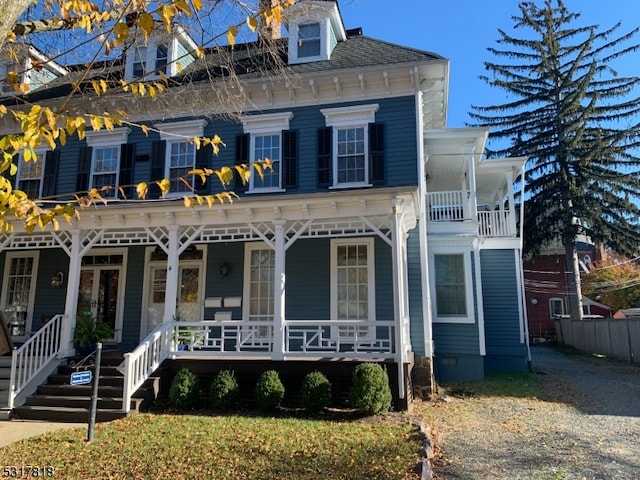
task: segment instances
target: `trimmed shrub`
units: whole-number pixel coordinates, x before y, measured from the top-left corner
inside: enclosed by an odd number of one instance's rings
[[[281,402],[284,396],[285,389],[279,377],[278,373],[274,370],[270,370],[262,373],[257,382],[255,392],[257,401],[260,406],[266,409],[275,409]]]
[[[210,402],[213,407],[225,410],[229,409],[236,405],[239,392],[239,385],[233,372],[229,370],[222,370],[215,376],[210,385]]]
[[[331,401],[331,384],[324,374],[318,371],[307,373],[303,381],[301,389],[301,402],[303,407],[314,413],[320,412],[330,405]]]
[[[349,398],[352,404],[360,411],[368,415],[373,415],[382,412],[388,411],[391,407],[391,403],[392,399],[387,372],[381,365],[373,363],[359,364],[354,370]]]
[[[169,398],[171,403],[178,408],[182,408],[186,409],[190,408],[194,408],[198,406],[200,394],[200,384],[198,376],[193,372],[186,368],[179,370],[172,381],[169,392]]]

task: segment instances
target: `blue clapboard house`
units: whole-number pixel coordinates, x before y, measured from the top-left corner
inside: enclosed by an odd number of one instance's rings
[[[170,79],[168,93],[134,98],[130,95],[72,98],[69,109],[99,111],[127,110],[132,125],[87,132],[85,139],[69,138],[65,146],[39,152],[39,164],[19,159],[15,186],[46,203],[106,185],[127,187],[102,193],[109,202],[82,210],[79,219],[29,234],[18,221],[14,232],[0,237],[1,308],[18,353],[13,356],[15,374],[4,402],[16,409],[64,359],[75,355],[73,332],[77,317],[101,318],[116,330],[104,347],[122,352],[122,412],[129,412],[131,397],[160,366],[185,365],[210,373],[227,367],[243,373],[274,368],[282,373],[349,370],[361,362],[384,362],[391,378],[396,406],[401,409],[415,396],[429,395],[432,380],[482,380],[486,370],[524,370],[527,358],[522,282],[520,221],[512,186],[524,169],[524,158],[487,159],[483,154],[489,131],[483,128],[446,128],[450,62],[437,54],[368,37],[359,29],[345,29],[336,1],[302,1],[286,11],[282,38],[268,40],[279,49],[277,60],[263,54],[261,41],[208,52],[198,59],[195,44],[183,30],[151,38],[144,47],[130,48],[120,61],[95,66],[95,77],[155,80],[160,70]],[[214,175],[204,183],[190,170],[247,164],[269,158],[274,168],[244,184],[237,177],[228,188],[239,196],[232,202],[185,206],[184,196],[209,196],[224,191]],[[54,103],[67,92],[54,79],[72,73],[52,63],[50,85],[40,79],[29,94],[32,100]],[[216,135],[225,143],[216,156],[210,144],[197,149],[191,139]],[[151,183],[147,200],[137,200],[133,185],[143,181]],[[172,178],[170,193],[163,198],[152,180]],[[285,73],[268,70],[278,59],[287,65]],[[230,55],[235,71],[218,67]],[[231,88],[231,77],[237,77],[241,88]],[[15,133],[5,121],[2,133]]]

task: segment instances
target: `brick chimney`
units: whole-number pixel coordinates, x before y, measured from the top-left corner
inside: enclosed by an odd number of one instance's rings
[[[275,40],[281,38],[281,24],[274,22],[267,26],[261,18],[260,24],[258,28],[258,34],[259,38],[270,40]],[[259,12],[266,10],[279,3],[279,0],[260,0],[259,7]]]

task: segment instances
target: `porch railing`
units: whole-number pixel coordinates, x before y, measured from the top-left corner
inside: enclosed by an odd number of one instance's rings
[[[19,348],[13,350],[9,388],[8,408],[13,409],[16,398],[29,383],[53,361],[57,358],[61,348],[61,330],[63,315],[56,315],[47,322]]]
[[[478,211],[479,229],[479,235],[483,237],[503,237],[515,235],[515,226],[510,223],[509,211],[501,210],[497,211]]]
[[[124,354],[123,371],[124,377],[123,400],[122,408],[124,412],[130,412],[130,407],[131,399],[136,390],[141,387],[144,383],[170,354],[173,347],[173,322],[158,325],[132,352]]]
[[[429,221],[457,221],[466,219],[470,219],[468,204],[469,192],[465,190],[453,191],[431,192],[427,193],[427,201],[428,205]]]
[[[349,358],[396,358],[396,328],[393,321],[314,321],[286,320],[284,324],[284,352],[274,352],[274,323],[270,321],[230,321],[173,321],[160,325],[143,340],[132,352],[125,354],[125,359],[121,367],[125,377],[122,410],[128,413],[132,396],[167,358],[194,357],[244,357],[251,356],[271,358],[273,353],[281,353],[288,357],[304,358],[313,356]]]

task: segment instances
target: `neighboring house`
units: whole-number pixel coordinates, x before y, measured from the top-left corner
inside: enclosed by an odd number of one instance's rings
[[[531,338],[550,340],[555,338],[556,334],[554,319],[569,315],[569,311],[567,270],[565,264],[565,250],[561,242],[557,241],[543,249],[538,256],[524,263],[524,272],[528,325]],[[593,263],[602,260],[602,253],[590,240],[587,236],[581,235],[577,244],[578,255],[581,273],[587,273]],[[610,317],[612,313],[611,308],[587,297],[583,296],[583,316]]]
[[[432,367],[439,380],[483,380],[485,369],[524,370],[527,358],[521,264],[521,240],[514,207],[513,181],[523,172],[525,159],[484,159],[488,129],[446,129],[449,61],[439,55],[366,37],[359,29],[345,30],[335,1],[308,1],[287,11],[288,38],[279,40],[292,73],[288,81],[270,78],[249,67],[259,57],[258,44],[238,45],[232,50],[244,88],[251,100],[237,122],[216,116],[216,106],[208,103],[214,70],[203,66],[217,64],[215,50],[191,61],[175,79],[188,78],[194,83],[163,100],[121,98],[132,119],[154,128],[147,134],[134,126],[89,132],[83,142],[74,137],[52,152],[40,152],[44,161],[37,174],[19,168],[17,185],[44,196],[183,175],[196,166],[213,168],[271,158],[275,167],[261,179],[254,175],[245,187],[238,181],[231,187],[241,198],[233,203],[185,207],[181,196],[191,192],[177,180],[164,200],[152,189],[147,201],[126,200],[114,189],[110,203],[81,211],[80,219],[43,232],[25,233],[21,226],[1,240],[2,292],[0,306],[7,313],[14,340],[24,342],[55,324],[60,331],[59,356],[73,355],[72,335],[76,314],[103,317],[116,329],[112,344],[131,352],[123,366],[129,395],[163,361],[209,362],[209,371],[235,364],[280,368],[288,363],[311,370],[368,361],[385,362],[392,378],[394,395],[400,408],[411,398],[412,375],[416,394],[428,393]],[[153,62],[161,68],[179,52],[189,57],[189,42],[182,36],[150,42],[146,49],[131,52],[118,68],[125,77],[144,74]],[[216,134],[227,143],[216,157],[209,146],[197,150],[188,138]],[[193,178],[198,194],[216,193],[220,186],[213,180],[203,185]],[[40,98],[63,93],[53,88]],[[180,350],[176,337],[188,345]]]

